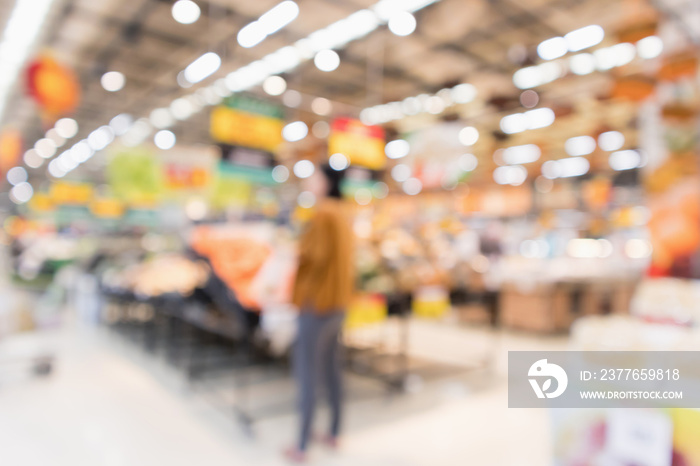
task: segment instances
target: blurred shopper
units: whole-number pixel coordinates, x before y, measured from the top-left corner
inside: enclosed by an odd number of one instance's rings
[[[304,462],[310,438],[319,382],[325,386],[331,410],[331,425],[324,439],[329,446],[337,446],[342,410],[342,378],[340,334],[344,318],[354,287],[352,230],[340,197],[340,174],[325,166],[307,179],[305,189],[313,194],[317,200],[315,210],[301,238],[299,248],[299,262],[292,299],[300,312],[298,320],[298,335],[293,357],[295,377],[298,385],[301,421],[300,430],[297,444],[285,452],[288,459],[298,462]]]

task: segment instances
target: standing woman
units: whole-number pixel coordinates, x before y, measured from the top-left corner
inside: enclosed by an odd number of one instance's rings
[[[354,260],[353,235],[345,206],[342,202],[339,187],[341,174],[325,166],[307,179],[304,187],[317,198],[315,210],[300,240],[299,249],[299,263],[293,291],[293,302],[299,308],[298,334],[293,356],[293,365],[299,392],[301,422],[298,443],[284,453],[288,459],[297,462],[304,462],[310,438],[319,382],[325,386],[331,410],[331,422],[326,441],[331,446],[337,446],[342,410],[342,378],[340,334],[346,310],[354,289]]]

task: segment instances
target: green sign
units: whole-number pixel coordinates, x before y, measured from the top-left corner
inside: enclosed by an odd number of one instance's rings
[[[224,105],[230,108],[249,113],[256,114],[278,119],[284,119],[284,114],[283,109],[279,106],[274,104],[247,94],[234,94],[224,100]]]

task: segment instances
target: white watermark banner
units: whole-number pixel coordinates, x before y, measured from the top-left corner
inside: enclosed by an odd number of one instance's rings
[[[509,408],[539,408],[543,407],[576,408],[635,408],[658,407],[700,408],[700,352],[560,351],[550,352],[510,351],[508,360]]]

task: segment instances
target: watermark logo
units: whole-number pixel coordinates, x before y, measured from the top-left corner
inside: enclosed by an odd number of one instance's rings
[[[567,374],[561,366],[552,363],[548,363],[547,359],[542,359],[535,362],[530,368],[527,376],[536,378],[529,378],[529,381],[537,397],[541,399],[548,398],[556,398],[562,395],[565,391],[568,385],[568,378]],[[553,378],[556,382],[556,389],[550,392]],[[539,379],[546,379],[540,387]]]

